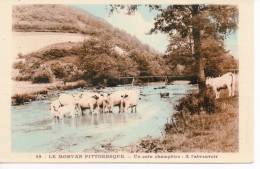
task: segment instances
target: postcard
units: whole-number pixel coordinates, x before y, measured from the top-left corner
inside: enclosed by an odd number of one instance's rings
[[[153,1],[149,0],[133,1],[107,1],[81,0],[57,1],[7,0],[0,3],[2,25],[0,29],[1,59],[0,73],[2,80],[0,107],[0,162],[41,162],[62,163],[67,162],[106,163],[253,163],[253,0],[207,0]]]

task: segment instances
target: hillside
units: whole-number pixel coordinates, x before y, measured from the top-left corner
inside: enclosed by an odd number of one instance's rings
[[[54,81],[58,79],[66,81],[74,81],[82,79],[86,80],[95,85],[100,83],[113,84],[117,82],[120,75],[153,75],[164,74],[168,72],[168,68],[161,56],[147,45],[143,44],[136,38],[123,31],[112,27],[109,23],[86,12],[72,7],[60,5],[20,5],[13,7],[13,32],[54,32],[79,33],[88,38],[81,42],[67,42],[49,45],[39,50],[19,56],[21,58],[25,58],[24,62],[19,62],[14,64],[14,68],[19,70],[19,75],[15,77],[15,80],[28,80],[36,83]]]

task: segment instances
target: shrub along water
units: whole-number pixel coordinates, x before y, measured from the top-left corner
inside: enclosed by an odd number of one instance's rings
[[[137,144],[126,147],[127,150],[133,152],[237,152],[239,143],[238,134],[238,97],[223,97],[217,100],[214,99],[214,95],[212,93],[210,88],[203,105],[202,99],[195,93],[190,94],[181,99],[179,103],[176,107],[178,111],[174,114],[172,116],[165,125],[163,137],[159,139],[153,138],[147,138],[143,139]]]
[[[178,112],[189,113],[192,115],[196,113],[198,114],[202,111],[204,111],[208,113],[213,113],[217,110],[215,96],[213,91],[212,88],[208,88],[206,94],[204,97],[202,97],[198,94],[200,93],[194,92],[190,94],[189,94],[181,99],[180,99],[179,103],[176,107],[176,109]]]

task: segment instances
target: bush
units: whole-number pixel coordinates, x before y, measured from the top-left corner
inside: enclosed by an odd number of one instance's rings
[[[83,73],[79,71],[77,72],[73,72],[65,77],[63,78],[65,82],[73,82],[81,79],[81,78],[83,74]]]
[[[201,126],[202,118],[207,117],[211,118],[209,117],[216,115],[218,115],[214,113],[221,110],[221,108],[218,103],[215,99],[212,88],[208,88],[204,97],[200,96],[199,93],[194,92],[180,99],[179,103],[176,107],[177,112],[173,115],[170,122],[165,125],[165,132],[168,133],[184,133],[188,127],[190,129],[187,131],[191,131],[191,129],[195,129],[196,130],[200,128]],[[207,127],[203,126],[204,130]]]
[[[58,86],[56,87],[60,90],[68,90],[78,88],[82,88],[86,86],[87,85],[86,81],[82,80],[79,80],[81,81],[73,82],[69,84]]]
[[[43,57],[49,59],[55,59],[60,58],[66,56],[68,52],[64,49],[51,49],[47,51],[45,51],[42,55]]]
[[[180,112],[183,112],[193,114],[197,113],[198,114],[202,111],[204,110],[205,111],[208,113],[214,113],[216,110],[216,103],[215,96],[214,96],[212,88],[208,88],[210,89],[207,89],[205,97],[202,97],[198,94],[200,93],[195,93],[189,94],[180,100],[178,105],[176,106],[176,110]]]
[[[94,86],[103,86],[112,87],[116,86],[120,84],[120,80],[115,77],[110,75],[101,74],[96,76],[95,76],[90,79],[90,83]]]
[[[77,80],[81,79],[83,75],[83,71],[80,70],[80,68],[79,70],[77,66],[71,63],[64,63],[66,64],[62,64],[63,74],[64,72],[64,78],[63,76],[64,81],[69,82],[77,81]]]
[[[13,68],[16,69],[23,69],[26,65],[21,61],[17,62],[16,61],[13,65]]]
[[[64,69],[64,66],[62,66],[61,62],[55,62],[55,63],[50,65],[51,67],[51,69],[56,78],[57,78],[61,79],[65,77],[66,73]]]
[[[37,71],[39,72],[35,72],[32,78],[32,83],[47,83],[51,82],[52,77],[50,75],[47,71]]]
[[[114,87],[118,85],[119,83],[120,85],[120,80],[112,76],[107,76],[103,78],[102,77],[104,85],[110,87]]]
[[[29,75],[21,75],[19,74],[18,76],[14,77],[14,80],[19,81],[30,81],[32,77]]]
[[[36,99],[36,96],[35,95],[25,94],[17,94],[13,96],[12,97],[12,105],[19,105],[24,104],[28,102],[30,102]]]

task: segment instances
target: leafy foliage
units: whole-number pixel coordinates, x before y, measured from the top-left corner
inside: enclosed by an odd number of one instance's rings
[[[199,93],[196,93],[194,92],[180,99],[179,103],[176,107],[176,110],[179,112],[188,113],[192,115],[193,114],[197,114],[204,110],[208,113],[212,113],[216,112],[216,102],[213,90],[211,88],[207,90],[205,97],[200,96]]]
[[[40,72],[35,72],[33,76],[32,77],[32,82],[35,83],[48,83],[50,82],[52,77],[51,76],[47,71],[38,71]]]
[[[201,41],[201,54],[205,61],[205,68],[204,68],[206,76],[215,77],[226,73],[231,70],[238,68],[238,64],[236,59],[232,56],[227,53],[229,52],[225,50],[224,45],[222,40],[217,40],[212,37],[206,37],[202,36]],[[168,47],[167,53],[164,57],[173,72],[171,73],[179,75],[177,69],[179,64],[180,65],[184,66],[184,71],[183,69],[182,74],[187,75],[195,74],[194,70],[196,70],[196,58],[192,54],[191,42],[189,38],[182,38],[176,35],[176,36],[171,37]]]

